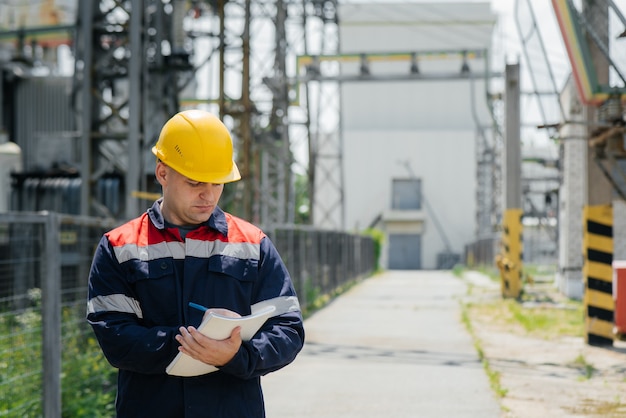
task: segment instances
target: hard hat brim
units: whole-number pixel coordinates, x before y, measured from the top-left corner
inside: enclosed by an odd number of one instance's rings
[[[237,181],[241,179],[241,174],[235,161],[232,161],[232,166],[230,171],[226,173],[217,173],[213,172],[199,173],[186,170],[180,167],[173,167],[165,162],[163,162],[163,158],[156,146],[153,146],[151,150],[156,157],[165,164],[180,174],[190,179],[191,180],[205,183],[220,184],[228,183]]]

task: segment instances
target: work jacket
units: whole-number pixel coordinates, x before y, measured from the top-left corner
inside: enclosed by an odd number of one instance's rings
[[[177,377],[166,374],[165,369],[177,354],[179,344],[174,338],[180,326],[199,326],[204,313],[188,305],[192,302],[208,307],[225,308],[243,315],[251,314],[251,305],[275,298],[297,299],[289,274],[276,249],[268,237],[258,228],[217,208],[205,224],[187,233],[186,240],[182,239],[177,228],[166,228],[158,200],[145,214],[105,234],[97,246],[90,272],[87,316],[105,356],[112,365],[119,369],[116,405],[118,417],[265,417],[264,404],[260,383],[260,376],[279,369],[292,362],[303,346],[304,334],[301,312],[297,310],[270,318],[250,341],[244,342],[233,359],[216,372],[194,377]]]

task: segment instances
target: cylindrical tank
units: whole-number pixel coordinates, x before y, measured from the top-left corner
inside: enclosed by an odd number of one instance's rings
[[[4,132],[0,132],[0,212],[6,212],[10,210],[11,192],[11,173],[22,171],[22,155],[20,147],[15,143],[8,141],[8,135]]]

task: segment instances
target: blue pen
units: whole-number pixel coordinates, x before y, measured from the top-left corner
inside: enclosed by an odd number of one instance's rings
[[[199,310],[205,312],[209,309],[201,305],[197,304],[193,302],[189,302],[189,306],[191,307]]]

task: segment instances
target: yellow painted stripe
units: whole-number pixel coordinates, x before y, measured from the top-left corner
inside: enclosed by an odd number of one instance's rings
[[[591,206],[585,206],[583,210],[583,215],[586,220],[590,220],[594,222],[610,226],[613,224],[613,211],[611,205],[593,205]]]
[[[523,210],[519,208],[514,208],[510,209],[506,209],[504,213],[504,219],[509,221],[513,221],[517,222],[521,224],[521,217],[523,213]]]
[[[161,193],[155,193],[143,191],[131,191],[131,196],[142,199],[149,200],[155,200],[159,199],[162,195]]]
[[[613,339],[613,323],[596,318],[592,318],[586,317],[586,327],[587,333],[596,335],[603,336],[609,339]]]
[[[586,261],[583,267],[583,277],[591,277],[595,278],[609,282],[612,282],[612,277],[613,273],[612,266],[608,264]]]
[[[603,252],[612,256],[607,258],[612,258],[613,250],[613,240],[612,236],[601,235],[595,232],[591,234],[587,229],[587,223],[592,222],[611,228],[613,221],[613,211],[611,205],[595,205],[593,206],[585,206],[583,212],[584,227],[583,238],[583,251],[585,258],[583,268],[583,277],[587,280],[594,278],[608,284],[612,283],[613,277],[612,265],[604,262],[592,261],[588,259],[590,252],[595,251]],[[613,312],[615,308],[615,301],[607,285],[607,293],[589,288],[586,282],[584,298],[585,311],[588,312],[588,308],[595,308]],[[613,341],[613,322],[594,317],[587,316],[585,320],[586,330],[586,341],[590,342],[593,335]]]
[[[590,289],[586,289],[584,298],[587,305],[613,311],[615,307],[615,303],[611,294],[609,294]]]
[[[506,249],[507,247],[508,253],[511,253],[520,254],[522,249],[521,246],[512,244],[505,244]]]
[[[584,241],[584,247],[609,253],[613,254],[613,239],[614,238],[595,234],[586,234]]]
[[[296,63],[298,68],[311,64],[316,61],[319,62],[358,62],[363,58],[363,54],[368,61],[410,61],[415,53],[420,61],[427,60],[437,60],[451,58],[458,58],[464,56],[469,59],[480,59],[484,57],[486,51],[479,49],[474,50],[442,51],[410,51],[394,53],[382,53],[348,54],[326,55],[300,55],[296,57]]]

